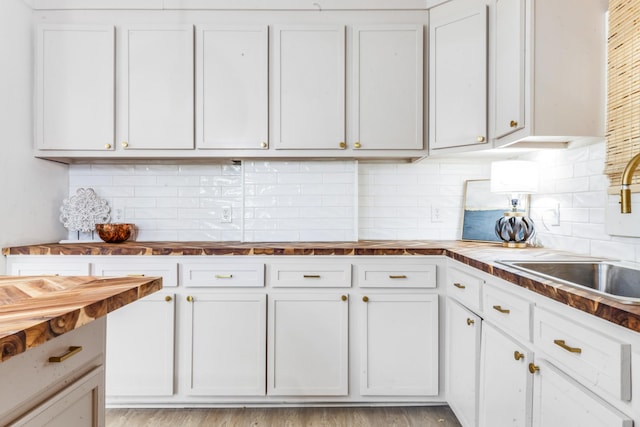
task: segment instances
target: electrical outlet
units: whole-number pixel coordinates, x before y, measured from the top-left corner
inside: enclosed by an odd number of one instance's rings
[[[432,206],[431,209],[431,222],[436,223],[442,222],[441,209],[438,207]]]
[[[232,221],[232,208],[229,206],[225,206],[227,207],[222,207],[221,215],[221,219],[220,222],[223,223],[231,223]]]

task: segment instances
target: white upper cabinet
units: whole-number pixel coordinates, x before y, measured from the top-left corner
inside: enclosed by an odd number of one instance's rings
[[[429,150],[487,143],[487,36],[488,32],[487,7],[484,3],[473,0],[461,0],[440,5],[432,9],[430,15],[430,42],[429,83],[430,87],[429,108]]]
[[[494,74],[491,78],[494,116],[490,130],[495,147],[517,144],[512,146],[565,146],[567,142],[583,137],[603,137],[605,133],[605,103],[606,49],[605,16],[608,6],[607,0],[584,1],[580,0],[543,1],[535,0],[494,0],[490,3],[492,10],[490,20],[493,29],[491,46]]]
[[[192,149],[194,145],[194,56],[193,26],[189,25],[156,25],[154,26],[136,26],[125,28],[122,37],[122,55],[121,74],[123,78],[119,104],[120,134],[120,148],[129,150],[148,149]]]
[[[273,86],[273,132],[276,149],[337,149],[344,148],[345,140],[345,29],[343,25],[330,26],[274,26],[275,47],[273,54],[274,67]]]
[[[114,27],[110,25],[97,25],[75,26],[51,24],[38,27],[37,36],[36,61],[36,148],[43,150],[101,150],[112,148],[114,141],[114,97],[115,91],[114,68]]]
[[[197,30],[196,47],[196,135],[198,148],[223,149],[263,149],[268,147],[268,26],[241,27],[215,26],[198,26]]]
[[[364,150],[395,149],[423,149],[423,82],[424,78],[423,65],[423,27],[418,25],[379,26],[358,26],[353,29],[353,118],[350,123],[353,127],[352,148]]]

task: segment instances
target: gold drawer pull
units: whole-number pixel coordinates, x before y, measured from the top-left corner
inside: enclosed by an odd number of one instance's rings
[[[514,350],[514,359],[517,361],[524,359],[525,355],[522,353],[516,350],[515,352]]]
[[[67,352],[60,356],[52,356],[48,359],[50,363],[61,363],[82,351],[82,346],[70,346]]]
[[[322,276],[318,275],[310,275],[306,274],[302,276],[305,278],[319,278]]]
[[[495,305],[494,304],[493,309],[501,313],[505,314],[509,314],[510,312],[510,310],[508,309],[504,309],[499,305]]]
[[[145,274],[127,274],[127,277],[145,277]]]
[[[408,277],[405,275],[389,275],[389,278],[392,279],[405,279]]]
[[[217,274],[216,273],[215,278],[222,279],[230,279],[234,277],[232,276],[234,275],[230,274],[225,275]]]
[[[530,373],[533,374],[534,374],[540,370],[539,366],[538,366],[533,363],[529,363],[528,368]]]
[[[453,283],[453,287],[454,286],[457,288],[461,289],[465,289],[466,287],[466,286],[459,283]]]
[[[476,322],[473,319],[469,318],[468,317],[466,321],[467,325],[469,325],[470,326],[474,324]]]
[[[554,340],[554,343],[565,350],[572,353],[576,353],[580,354],[582,352],[581,348],[573,347],[568,346],[565,342],[565,340]]]

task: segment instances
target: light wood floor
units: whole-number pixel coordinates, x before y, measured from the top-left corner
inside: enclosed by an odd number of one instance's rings
[[[106,409],[106,427],[190,427],[194,426],[237,427],[343,427],[449,427],[461,426],[447,405],[431,407],[318,408],[252,408],[224,409]]]

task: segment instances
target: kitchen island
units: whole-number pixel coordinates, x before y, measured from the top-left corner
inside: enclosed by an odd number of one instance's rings
[[[0,425],[41,425],[43,421],[54,421],[68,425],[100,426],[104,424],[104,357],[105,356],[106,314],[162,289],[162,279],[155,277],[135,277],[113,278],[92,277],[32,276],[23,277],[1,276],[0,282],[0,375],[2,382],[0,389]]]

